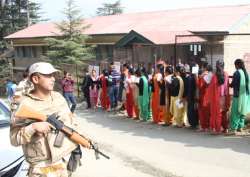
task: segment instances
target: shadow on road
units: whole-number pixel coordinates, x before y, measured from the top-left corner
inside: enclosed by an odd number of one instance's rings
[[[188,147],[203,147],[219,149],[231,149],[234,151],[247,154],[250,154],[250,137],[229,136],[217,135],[212,135],[208,133],[198,133],[191,129],[185,128],[163,127],[164,126],[154,124],[150,122],[142,122],[128,118],[127,119],[125,115],[104,112],[101,110],[93,111],[95,110],[84,110],[76,113],[80,118],[84,118],[87,122],[96,124],[103,127],[122,132],[131,134],[134,136],[140,136],[159,139],[160,138],[166,141],[179,142],[183,144]]]

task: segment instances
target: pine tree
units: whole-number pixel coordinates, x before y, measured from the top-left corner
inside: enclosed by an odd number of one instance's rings
[[[63,12],[66,17],[67,18],[57,25],[57,27],[60,31],[60,37],[54,38],[47,38],[46,40],[49,46],[48,48],[47,57],[51,60],[53,64],[58,65],[63,63],[76,64],[83,64],[85,60],[94,58],[93,57],[92,47],[86,45],[86,41],[89,37],[83,33],[85,29],[90,26],[84,24],[84,20],[80,14],[80,10],[76,6],[74,3],[74,0],[67,0],[67,5]]]
[[[102,3],[103,7],[97,8],[97,12],[96,12],[98,16],[106,16],[111,15],[122,14],[123,12],[123,7],[121,7],[121,3],[120,0],[119,0],[114,3],[104,3],[103,4]]]
[[[0,53],[7,47],[6,43],[7,42],[3,40],[4,37],[8,35],[24,28],[28,26],[29,25],[39,22],[41,20],[40,11],[41,7],[39,3],[28,1],[30,0],[1,0],[0,7]]]

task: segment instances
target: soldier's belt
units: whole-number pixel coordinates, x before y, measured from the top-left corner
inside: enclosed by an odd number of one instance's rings
[[[46,174],[56,172],[56,171],[65,169],[64,165],[61,163],[59,164],[53,165],[46,167],[39,167],[40,171],[44,174]]]

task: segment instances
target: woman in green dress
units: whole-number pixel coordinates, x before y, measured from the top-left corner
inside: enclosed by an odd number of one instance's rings
[[[149,93],[148,80],[146,76],[146,72],[145,68],[138,68],[137,72],[137,76],[140,77],[139,84],[139,102],[140,118],[145,121],[148,121],[149,119]]]
[[[241,132],[244,127],[245,123],[245,119],[246,115],[250,112],[250,87],[249,76],[245,68],[244,62],[240,59],[236,59],[234,64],[235,64],[236,71],[234,73],[232,82],[230,85],[233,89],[233,100],[231,109],[230,122],[230,127],[233,134],[235,134],[238,132],[236,131]]]

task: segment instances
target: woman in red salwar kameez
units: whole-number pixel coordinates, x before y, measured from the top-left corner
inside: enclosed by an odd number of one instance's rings
[[[104,110],[108,110],[110,106],[110,102],[108,94],[108,72],[107,70],[103,70],[102,76],[100,78],[101,85],[101,89],[102,89],[100,97],[101,103],[101,105]]]
[[[205,63],[203,67],[204,71],[199,77],[197,81],[197,86],[199,90],[199,96],[198,105],[199,109],[198,110],[200,125],[200,130],[198,131],[208,131],[209,127],[210,110],[210,106],[208,90],[209,85],[211,81],[212,75],[212,67],[206,63]]]
[[[133,118],[135,116],[134,103],[134,98],[133,93],[131,76],[134,74],[133,69],[134,68],[129,68],[129,65],[126,69],[128,70],[126,71],[125,72],[126,77],[125,81],[126,97],[126,106],[127,114],[129,118]]]
[[[227,134],[228,128],[228,122],[229,124],[228,117],[227,112],[228,112],[230,105],[229,84],[228,74],[224,71],[224,62],[220,61],[216,61],[216,72],[213,76],[208,90],[210,102],[212,103],[210,106],[210,130],[211,130],[213,134],[217,134],[221,133],[221,128],[223,128],[223,132]]]

